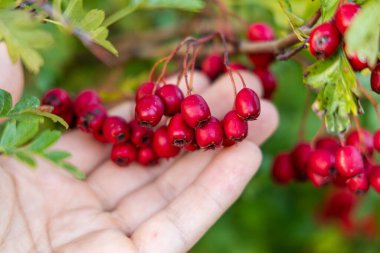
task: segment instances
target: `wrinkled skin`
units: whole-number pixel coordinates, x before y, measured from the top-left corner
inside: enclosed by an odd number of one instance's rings
[[[163,161],[155,167],[147,168],[134,164],[126,168],[117,168],[109,159],[109,146],[95,142],[92,137],[76,130],[66,133],[53,148],[66,150],[72,153],[71,161],[87,174],[87,179],[83,181],[76,180],[68,173],[41,160],[34,171],[13,159],[0,156],[0,252],[79,252],[83,253],[122,252],[184,252],[190,249],[238,197],[257,170],[261,161],[261,154],[258,146],[270,136],[276,127],[278,119],[275,108],[268,101],[262,101],[262,114],[258,120],[249,124],[249,134],[246,140],[236,146],[217,151],[188,153],[167,161]],[[213,86],[209,87],[208,79],[200,73],[195,73],[195,91],[202,94],[210,105],[213,115],[221,118],[233,106],[233,92],[228,77],[224,76],[217,80]],[[23,79],[22,69],[19,63],[14,65],[10,63],[3,45],[0,45],[0,87],[11,91],[17,99],[22,91]],[[130,101],[112,110],[111,114],[132,118],[134,105]],[[262,91],[256,77],[245,71],[243,74],[248,85],[262,95]]]

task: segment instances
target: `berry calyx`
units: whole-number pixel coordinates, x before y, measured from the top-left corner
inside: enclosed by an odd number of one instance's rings
[[[235,108],[236,112],[242,119],[247,120],[253,120],[257,119],[260,114],[261,109],[260,106],[260,100],[256,93],[251,89],[249,88],[244,88],[240,90],[236,96],[235,101]]]
[[[279,153],[274,159],[271,171],[271,174],[272,178],[276,183],[281,184],[286,184],[290,182],[294,177],[295,176],[294,171],[293,165],[292,164],[290,155],[286,153]]]
[[[201,64],[201,68],[203,72],[204,73],[212,80],[216,78],[219,74],[223,73],[224,67],[224,61],[222,56],[217,54],[209,54],[211,55],[207,55],[203,60]]]
[[[176,85],[168,84],[170,85],[165,85],[158,89],[156,93],[156,95],[160,98],[164,105],[164,115],[169,116],[171,116],[181,111],[181,103],[184,97],[182,91]]]
[[[356,147],[357,149],[363,153],[370,155],[372,155],[374,150],[373,136],[370,132],[364,129],[361,129],[360,132],[357,130],[353,131],[347,136],[346,143],[348,145]]]
[[[164,114],[164,105],[160,98],[156,95],[147,95],[141,99],[136,102],[135,110],[136,114],[136,119],[140,125],[147,127],[153,127],[157,125],[160,121],[162,117]]]
[[[379,193],[380,193],[380,166],[374,166],[371,171],[369,175],[370,179],[370,184],[374,189],[376,191]]]
[[[224,133],[225,138],[234,142],[239,142],[246,138],[246,137],[248,133],[248,123],[242,119],[237,115],[236,111],[232,111],[228,112],[225,116],[222,123],[223,123],[223,127]]]
[[[168,130],[166,126],[160,126],[162,127],[158,128],[154,134],[153,139],[153,146],[155,153],[159,156],[157,157],[166,158],[170,158],[175,156],[180,152],[180,148],[176,147],[172,145],[170,139],[169,140]]]
[[[373,91],[379,94],[380,94],[380,62],[378,62],[376,66],[372,72],[371,75],[371,87]]]
[[[221,146],[223,142],[223,132],[222,125],[219,120],[214,117],[211,117],[209,121],[207,123],[200,127],[196,129],[195,133],[196,139],[196,141],[200,148],[206,149],[207,150],[211,149],[215,149]]]
[[[335,52],[339,46],[341,39],[340,35],[334,24],[329,22],[330,23],[324,23],[314,28],[310,35],[309,41],[311,54],[318,58],[323,59],[331,57]]]
[[[155,84],[154,82],[146,82],[142,84],[141,84],[136,91],[135,98],[136,103],[138,101],[144,97],[148,95],[152,95],[154,90]]]
[[[103,130],[104,129],[100,128],[99,129],[93,132],[92,134],[94,138],[98,141],[102,143],[107,143],[109,142],[107,138],[104,135]]]
[[[254,75],[255,73],[259,78],[261,82],[264,92],[264,93],[263,97],[267,99],[271,99],[273,94],[276,89],[277,85],[277,82],[275,77],[273,73],[268,69],[259,69],[255,68],[253,71]]]
[[[104,122],[102,127],[105,138],[110,142],[115,144],[118,143],[124,142],[128,140],[130,136],[130,131],[129,127],[127,123],[123,118],[116,116],[110,116],[112,117],[107,117]]]
[[[64,90],[59,88],[55,88],[46,92],[43,97],[41,101],[42,105],[49,105],[53,107],[53,109],[52,113],[58,115],[63,115],[67,113],[70,113],[72,105],[71,99],[69,94]]]
[[[360,8],[360,6],[354,3],[345,3],[338,8],[336,13],[335,16],[335,24],[337,28],[341,34],[344,34],[349,26],[350,26],[355,15],[356,15]]]
[[[111,152],[111,160],[116,164],[119,166],[126,166],[130,164],[132,162],[136,160],[137,155],[137,151],[135,147],[135,146],[130,143],[121,143],[113,145]]]
[[[153,137],[153,132],[151,128],[149,128],[143,127],[138,124],[136,120],[132,120],[129,125],[131,130],[131,134],[130,138],[132,143],[138,147],[145,147],[151,145]]]
[[[77,125],[82,131],[87,132],[91,132],[97,131],[101,128],[103,123],[107,116],[107,114],[106,110],[102,105],[98,104],[92,104],[83,110],[81,114],[79,114],[77,121]]]
[[[152,166],[158,164],[158,159],[159,159],[157,155],[152,147],[143,147],[138,150],[137,156],[137,160],[141,165],[148,166]]]
[[[207,103],[202,96],[195,94],[196,95],[191,95],[187,97],[182,101],[181,108],[181,114],[183,118],[188,125],[193,128],[197,128],[203,125],[208,122],[211,116],[211,113],[209,107]]]
[[[358,149],[353,146],[345,146],[339,148],[336,154],[336,167],[339,173],[340,174],[344,177],[349,177],[347,178],[353,177],[362,172],[363,172],[364,167],[364,163],[361,154]]]
[[[370,185],[369,184],[367,173],[360,173],[355,176],[351,178],[348,179],[346,183],[348,189],[353,193],[354,193],[358,195],[362,194],[368,191]]]
[[[189,127],[183,119],[181,114],[176,114],[176,115],[172,117],[168,125],[168,132],[169,138],[173,146],[182,147],[192,142],[194,137],[194,132],[193,128]]]
[[[79,93],[74,102],[74,110],[76,114],[76,115],[80,115],[85,108],[91,105],[96,105],[101,104],[101,101],[96,91],[92,90],[83,90],[83,91]]]
[[[335,156],[330,152],[326,150],[320,149],[321,150],[316,150],[312,152],[309,158],[308,165],[308,170],[312,173],[314,173],[323,176],[329,176],[335,173]]]

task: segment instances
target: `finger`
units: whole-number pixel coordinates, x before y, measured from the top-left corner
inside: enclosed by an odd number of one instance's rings
[[[248,182],[256,172],[262,159],[260,151],[254,143],[248,141],[233,147],[221,151],[212,161],[194,183],[193,183],[163,210],[155,215],[140,226],[132,236],[132,240],[134,241],[140,252],[185,252],[191,248],[195,243],[239,196]]]
[[[193,76],[193,89],[194,93],[201,93],[207,89],[208,87],[209,89],[210,81],[209,79],[203,72],[195,70]],[[166,79],[165,82],[169,84],[176,84],[177,82],[178,76],[179,75],[175,74]],[[179,86],[184,94],[187,94],[187,90],[185,78],[183,77],[182,76]],[[190,72],[188,78],[189,80],[190,78]]]

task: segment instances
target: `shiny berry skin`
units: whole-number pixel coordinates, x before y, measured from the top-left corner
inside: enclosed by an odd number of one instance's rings
[[[140,125],[147,127],[153,127],[157,125],[160,121],[164,114],[164,105],[162,101],[158,96],[154,95],[147,95],[141,99],[136,102],[135,111],[136,115],[136,119]]]
[[[359,151],[363,152],[369,155],[372,155],[374,150],[373,136],[370,132],[364,129],[361,129],[361,131],[356,130],[349,133],[346,140],[346,144],[352,146],[356,147]]]
[[[148,95],[153,95],[154,86],[155,86],[154,82],[146,82],[142,84],[141,84],[136,91],[135,98],[136,103],[138,101],[144,97]]]
[[[247,39],[250,41],[255,42],[259,42],[270,41],[275,39],[275,36],[273,30],[270,26],[265,23],[258,22],[250,25],[247,32]],[[260,68],[264,68],[268,67],[271,62],[273,61],[274,57],[274,55],[270,53],[253,53],[248,55],[251,61],[254,65],[256,67]]]
[[[313,150],[310,144],[308,143],[300,142],[302,143],[297,144],[291,153],[291,158],[293,166],[295,169],[296,174],[296,178],[299,180],[303,180],[306,178],[307,174],[307,169],[309,158],[313,151]]]
[[[76,115],[80,115],[85,108],[91,105],[94,105],[101,104],[101,100],[96,91],[92,90],[83,90],[83,91],[79,93],[74,102],[74,110]]]
[[[237,115],[236,111],[232,111],[228,112],[225,116],[222,122],[223,126],[224,134],[225,138],[234,142],[239,142],[246,138],[246,137],[248,133],[248,123],[242,119]]]
[[[137,150],[133,144],[129,143],[121,143],[113,145],[111,152],[111,160],[116,164],[119,166],[127,166],[132,162],[136,160],[137,156]]]
[[[236,142],[230,139],[229,139],[225,136],[224,135],[223,140],[222,146],[224,147],[228,147],[232,146],[236,144]]]
[[[328,136],[324,136],[326,137],[322,137],[316,140],[315,144],[315,148],[317,149],[321,149],[330,151],[331,153],[335,155],[336,152],[340,147],[339,141],[335,138]]]
[[[107,143],[109,142],[107,138],[105,137],[103,132],[103,128],[100,128],[96,131],[92,132],[93,137],[99,142],[103,143]]]
[[[219,74],[223,73],[224,67],[224,61],[222,56],[217,54],[209,54],[211,55],[207,55],[203,60],[201,64],[201,68],[202,72],[208,76],[211,80],[215,79]]]
[[[187,97],[182,101],[181,108],[181,114],[183,118],[188,125],[193,128],[197,128],[203,125],[208,122],[211,117],[211,113],[209,107],[207,103],[202,96],[195,94],[196,95],[191,95]]]
[[[141,165],[148,166],[152,166],[158,164],[158,161],[159,159],[153,148],[154,147],[142,147],[144,148],[140,148],[137,153],[137,160]]]
[[[344,177],[351,177],[355,176],[360,173],[362,173],[364,169],[364,165],[363,160],[361,154],[358,149],[353,146],[345,146],[339,148],[336,154],[336,167],[338,172]]]
[[[180,148],[176,147],[172,145],[170,139],[169,140],[168,130],[166,126],[160,126],[162,127],[158,128],[154,134],[153,139],[153,147],[156,154],[161,158],[170,158],[176,156],[180,152]]]
[[[240,90],[236,96],[235,101],[235,109],[237,113],[242,119],[247,120],[253,120],[257,119],[260,114],[261,109],[260,106],[260,100],[256,93],[251,89],[249,88],[244,88]]]
[[[292,164],[290,155],[286,153],[280,153],[274,158],[273,163],[271,169],[271,176],[274,182],[278,183],[279,184],[286,184],[290,182],[295,176],[294,169]]]
[[[206,150],[210,149],[214,149],[219,147],[222,145],[223,141],[223,132],[222,125],[219,120],[214,117],[211,117],[211,118],[207,123],[200,127],[196,129],[195,133],[196,141],[200,148],[206,149]]]
[[[257,68],[253,70],[253,73],[257,75],[261,81],[262,86],[264,91],[264,93],[263,97],[266,99],[271,99],[273,94],[276,89],[277,85],[277,82],[275,77],[273,73],[268,69],[257,69]]]
[[[318,174],[325,177],[334,174],[335,170],[334,165],[335,167],[335,156],[330,152],[326,150],[321,149],[319,150],[314,150],[311,154],[309,158],[308,165],[308,170],[312,173]]]
[[[49,105],[53,107],[53,109],[52,113],[58,115],[63,115],[71,110],[72,104],[72,102],[70,96],[67,91],[64,90],[59,88],[53,88],[46,92],[42,98],[41,103],[43,105]]]
[[[380,193],[380,166],[374,166],[372,169],[371,173],[369,175],[370,179],[370,183],[371,185],[374,189],[376,191],[379,193]]]
[[[317,188],[319,188],[324,186],[331,182],[332,178],[332,176],[331,175],[325,176],[323,176],[317,173],[315,173],[312,171],[308,171],[307,174],[309,179],[313,185]]]
[[[130,131],[129,127],[127,123],[123,118],[116,116],[111,116],[106,118],[104,122],[102,127],[105,138],[110,142],[115,144],[118,143],[124,142],[128,140],[130,136]]]
[[[137,147],[145,147],[151,145],[153,137],[153,131],[151,128],[147,128],[139,125],[136,120],[132,120],[129,124],[131,132],[130,139],[133,144]]]
[[[346,3],[342,5],[337,9],[337,10],[334,21],[337,28],[341,34],[344,34],[347,29],[351,24],[354,17],[356,15],[360,8],[360,6],[354,3]]]
[[[168,84],[170,85],[165,85],[158,89],[156,93],[156,95],[160,98],[164,105],[164,115],[168,116],[172,116],[177,113],[180,112],[181,108],[181,104],[184,97],[182,91],[176,85]]]
[[[335,52],[338,48],[341,41],[340,35],[333,23],[324,23],[314,28],[310,35],[309,41],[311,54],[318,58],[323,59],[331,57]]]
[[[183,119],[181,114],[175,114],[171,119],[168,125],[168,133],[171,144],[178,147],[182,147],[192,142],[194,138],[194,129],[187,125],[185,121]]]
[[[362,194],[368,191],[370,184],[367,173],[360,173],[353,177],[348,179],[346,183],[347,187],[351,192],[360,195],[358,194]]]
[[[376,131],[373,136],[373,143],[374,147],[378,153],[379,151],[380,153],[380,129]]]
[[[88,106],[78,115],[77,124],[77,125],[82,131],[87,132],[91,132],[91,133],[98,130],[102,127],[103,123],[107,116],[107,114],[106,110],[102,105],[98,104],[92,104]]]
[[[380,94],[380,62],[378,62],[376,66],[372,72],[371,75],[371,87],[373,91],[379,94]]]
[[[366,68],[368,67],[368,65],[367,61],[362,59],[355,53],[350,54],[346,53],[347,57],[348,60],[354,71],[361,71]]]

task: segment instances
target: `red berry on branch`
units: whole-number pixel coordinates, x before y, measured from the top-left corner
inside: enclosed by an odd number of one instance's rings
[[[275,77],[273,73],[268,69],[259,69],[255,68],[253,71],[259,78],[261,81],[262,86],[264,90],[264,95],[263,97],[267,99],[271,99],[273,94],[276,89],[277,85],[277,82]]]
[[[253,120],[257,119],[260,114],[260,100],[256,93],[253,90],[249,88],[244,88],[240,90],[236,96],[235,101],[235,108],[236,112],[242,119],[247,120]]]
[[[380,94],[380,62],[378,62],[374,70],[372,71],[371,76],[371,87],[373,91],[379,94]]]
[[[134,120],[130,122],[131,135],[130,137],[131,141],[135,146],[140,147],[145,147],[151,145],[153,137],[153,132],[151,128],[141,127],[143,126],[138,125],[137,121],[135,120]]]
[[[228,112],[225,116],[222,123],[223,123],[223,127],[224,133],[225,138],[234,142],[239,142],[246,138],[246,137],[248,133],[248,123],[242,119],[237,115],[236,111],[232,111]]]
[[[237,62],[231,62],[229,65],[229,67],[233,70],[246,70],[248,69],[247,66],[244,65],[244,64]],[[227,72],[227,70],[228,69],[224,68],[224,72]]]
[[[140,148],[137,153],[137,160],[141,165],[148,166],[152,166],[157,164],[159,159],[157,155],[152,147],[142,147],[144,148]]]
[[[92,90],[83,90],[83,91],[79,93],[74,102],[74,110],[76,115],[80,115],[85,108],[91,105],[96,105],[101,104],[101,101],[96,91]]]
[[[52,113],[58,115],[62,116],[66,114],[66,113],[70,113],[71,115],[72,106],[72,102],[70,96],[67,91],[64,90],[60,88],[54,88],[47,91],[42,98],[41,103],[43,105],[48,105],[53,107],[53,109]]]
[[[348,60],[354,71],[361,71],[369,66],[366,59],[362,59],[357,55],[359,54],[354,53],[350,54],[346,53],[347,57]]]
[[[335,155],[336,152],[340,147],[339,141],[335,138],[330,136],[326,136],[316,140],[315,147],[317,149],[321,149],[330,151],[331,153]]]
[[[372,134],[368,131],[364,129],[361,129],[360,133],[358,130],[353,131],[347,136],[346,143],[348,145],[356,147],[357,149],[363,153],[370,155],[372,155],[374,150],[373,138]]]
[[[160,126],[162,127],[158,128],[154,134],[153,139],[153,148],[158,157],[165,158],[170,158],[176,156],[180,152],[180,148],[173,146],[169,138],[167,126]]]
[[[181,114],[183,118],[188,125],[193,128],[197,128],[203,125],[208,122],[211,116],[211,113],[209,107],[207,103],[202,96],[195,94],[196,95],[191,95],[187,97],[182,101],[181,108]]]
[[[119,166],[126,166],[130,164],[132,162],[136,160],[137,155],[137,151],[134,145],[130,143],[118,143],[120,144],[116,144],[112,147],[111,154],[111,160],[116,164]]]
[[[224,135],[223,140],[222,146],[225,147],[229,147],[234,145],[237,143],[234,141],[229,139],[225,136]]]
[[[102,105],[98,104],[90,104],[90,105],[83,109],[79,115],[78,114],[77,125],[82,131],[87,132],[91,132],[97,131],[102,127],[103,123],[107,116],[107,114],[106,110]]]
[[[118,143],[124,142],[128,140],[130,136],[130,131],[129,127],[127,123],[123,118],[116,116],[110,116],[112,117],[107,117],[104,122],[102,127],[105,138],[110,142],[115,144]]]
[[[162,101],[158,96],[154,95],[147,95],[141,99],[136,102],[135,110],[136,114],[136,119],[140,125],[147,127],[153,127],[157,125],[160,121],[162,117],[164,114],[164,105]]]
[[[370,177],[370,183],[371,185],[374,189],[376,191],[379,193],[380,193],[380,166],[373,166],[371,171],[369,175]]]
[[[364,164],[362,156],[358,149],[353,146],[345,146],[339,148],[336,154],[336,167],[339,173],[344,177],[353,177],[360,173],[362,173],[364,169]]]
[[[209,54],[211,55],[207,55],[203,60],[201,64],[201,68],[203,72],[204,73],[212,80],[216,78],[219,74],[223,73],[224,67],[224,60],[222,56],[217,54]]]
[[[71,110],[69,110],[69,111],[61,115],[58,116],[62,117],[69,126],[70,128],[74,128],[76,123],[74,112]]]
[[[318,174],[325,177],[331,175],[335,173],[335,157],[331,152],[326,150],[320,149],[321,150],[316,150],[312,152],[309,158],[308,165],[308,170],[313,173]]]
[[[168,116],[172,116],[177,113],[180,112],[181,108],[181,104],[184,97],[182,91],[176,85],[168,84],[170,85],[165,85],[158,89],[156,93],[156,95],[160,98],[164,105],[164,115]]]
[[[92,133],[94,138],[98,141],[102,143],[107,143],[109,142],[105,136],[104,135],[103,130],[104,129],[100,128],[96,131],[95,131]]]
[[[184,148],[188,151],[192,152],[200,149],[200,148],[196,142],[194,137],[193,142],[190,143],[184,146]]]
[[[362,194],[368,191],[370,185],[369,184],[368,176],[367,173],[363,172],[358,174],[353,177],[348,179],[346,183],[347,184],[347,188],[353,193],[358,194],[356,195]]]
[[[291,153],[291,157],[293,166],[295,169],[295,173],[297,181],[298,180],[305,180],[307,177],[307,168],[309,159],[311,154],[312,154],[313,150],[310,144],[301,142],[301,143],[297,144]]]
[[[313,185],[317,188],[320,188],[326,185],[331,182],[332,178],[332,176],[331,175],[325,176],[323,176],[319,174],[309,170],[307,174],[309,179]]]
[[[374,147],[378,153],[379,151],[380,153],[380,130],[378,130],[374,133],[373,138],[373,143]]]
[[[341,34],[344,34],[347,29],[351,24],[353,20],[353,19],[359,10],[360,6],[354,3],[345,3],[338,8],[336,13],[335,16],[335,24]]]
[[[219,120],[214,117],[211,117],[209,121],[207,123],[200,127],[196,129],[195,133],[196,139],[196,141],[200,148],[206,149],[206,150],[210,149],[214,149],[219,147],[222,145],[223,141],[223,132],[222,125]]]
[[[271,171],[271,174],[273,181],[279,184],[286,184],[290,182],[295,176],[295,174],[290,155],[286,153],[280,153],[274,158]]]
[[[320,25],[313,29],[310,35],[309,41],[311,54],[318,58],[324,59],[331,57],[335,53],[338,48],[341,41],[341,37],[339,33],[334,24],[329,22],[330,23],[324,23]]]
[[[154,86],[155,86],[154,82],[146,82],[142,84],[137,88],[135,96],[135,100],[136,102],[143,98],[144,97],[148,95],[153,95]]]
[[[346,187],[346,182],[348,178],[346,177],[344,177],[337,172],[334,176],[333,174],[332,183],[337,187]]]
[[[194,129],[187,125],[185,121],[183,119],[181,114],[175,114],[171,119],[168,125],[168,133],[171,144],[178,147],[182,147],[192,142],[194,138]]]

